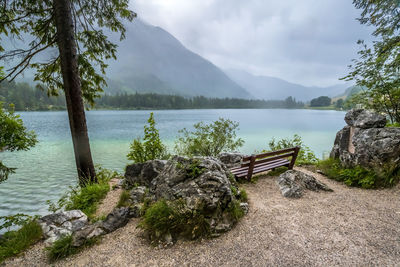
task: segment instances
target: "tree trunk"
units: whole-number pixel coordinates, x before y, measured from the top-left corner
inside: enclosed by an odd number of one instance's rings
[[[55,21],[57,30],[57,42],[59,50],[65,95],[73,144],[74,148],[75,158],[78,173],[80,186],[83,186],[89,182],[97,182],[91,154],[89,139],[87,129],[84,106],[82,95],[80,77],[78,67],[78,58],[75,38],[74,27],[71,10],[71,4],[70,0],[54,0]]]

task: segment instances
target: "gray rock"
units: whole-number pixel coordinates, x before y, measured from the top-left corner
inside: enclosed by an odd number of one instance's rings
[[[77,231],[73,234],[73,240],[72,245],[75,247],[79,247],[85,244],[86,241],[91,239],[105,234],[105,232],[100,226],[100,224],[91,224],[93,225],[88,225],[81,229]]]
[[[231,153],[225,152],[218,155],[219,160],[223,163],[229,168],[232,168],[240,165],[241,161],[241,160],[246,156],[240,153],[233,152]]]
[[[385,127],[386,123],[387,120],[386,120],[385,116],[375,113],[373,111],[361,109],[351,109],[345,116],[345,120],[348,125],[354,127],[366,129],[371,128],[381,128]]]
[[[101,228],[107,233],[108,233],[112,232],[121,227],[125,226],[129,220],[129,217],[130,211],[128,207],[123,207],[119,208],[115,208],[112,212],[108,214],[106,218],[101,224]]]
[[[353,110],[346,114],[346,120],[352,127],[347,126],[337,133],[334,145],[330,155],[331,158],[335,158],[340,160],[341,164],[345,167],[351,168],[359,165],[365,168],[371,169],[378,173],[382,173],[387,166],[391,166],[393,169],[400,167],[400,128],[389,127],[387,128],[382,128],[386,120],[380,115],[374,114],[370,111],[358,110]],[[372,124],[377,128],[369,128]],[[376,119],[369,119],[372,117]],[[368,120],[364,118],[369,118]]]
[[[148,161],[144,163],[138,163],[126,166],[125,183],[129,186],[141,185],[149,187],[151,184],[153,179],[158,176],[158,175],[163,169],[167,161],[163,160],[151,160],[153,161]]]
[[[136,204],[135,204],[129,207],[129,218],[138,218],[142,216],[142,209],[143,205],[142,203],[138,203]]]
[[[321,191],[319,190],[328,191],[334,191],[323,183],[318,181],[314,177],[299,171],[293,170],[289,170],[277,177],[277,183],[283,196],[290,198],[300,198],[303,194],[306,189],[314,191]]]
[[[240,208],[243,210],[244,214],[248,214],[249,210],[249,204],[245,202],[241,202],[243,203],[240,203]]]
[[[66,235],[70,235],[80,230],[88,225],[88,219],[86,215],[82,211],[78,210],[72,210],[70,211],[64,211],[51,214],[44,216],[38,220],[38,222],[42,229],[44,238],[45,238],[45,243],[47,246],[50,245],[62,237]]]
[[[130,199],[132,202],[133,203],[139,203],[143,202],[144,199],[148,190],[145,186],[137,186],[139,187],[134,187],[130,192]]]

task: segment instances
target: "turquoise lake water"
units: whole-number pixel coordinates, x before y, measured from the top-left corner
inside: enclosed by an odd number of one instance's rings
[[[46,200],[57,200],[69,187],[77,184],[75,165],[67,114],[66,112],[21,112],[21,116],[27,128],[35,131],[40,142],[29,151],[13,152],[2,152],[0,157],[8,167],[17,167],[16,173],[11,175],[8,180],[0,185],[0,216],[17,213],[38,214],[47,214]],[[194,123],[202,121],[211,122],[221,117],[230,119],[240,123],[238,134],[245,142],[240,152],[248,153],[268,148],[268,142],[273,137],[277,138],[290,137],[296,133],[300,135],[304,141],[320,158],[327,154],[332,147],[336,133],[345,125],[344,118],[345,113],[336,111],[260,109],[244,110],[228,109],[224,110],[178,110],[154,111],[155,119],[162,139],[171,149],[179,130],[185,127],[190,129]],[[147,120],[151,111],[88,111],[87,118],[92,151],[95,164],[100,164],[104,167],[123,172],[125,166],[129,163],[126,158],[131,140],[143,134],[143,127]]]

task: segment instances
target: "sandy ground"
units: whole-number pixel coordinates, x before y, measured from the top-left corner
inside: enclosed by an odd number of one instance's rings
[[[118,185],[119,179],[115,178],[110,180],[109,185],[110,183],[110,191],[105,198],[100,204],[97,209],[95,216],[95,217],[104,216],[105,216],[111,212],[117,204],[119,200],[121,192],[122,192],[122,188],[120,187],[113,188],[113,187]]]
[[[244,186],[248,192],[250,204],[250,211],[233,230],[216,239],[187,242],[180,242],[168,249],[159,249],[151,247],[140,235],[140,230],[136,228],[138,220],[131,220],[128,225],[104,237],[101,243],[76,255],[54,264],[56,266],[273,266],[333,266],[337,265],[346,266],[400,266],[400,185],[393,189],[377,190],[365,190],[354,188],[349,188],[342,184],[327,179],[320,175],[314,175],[320,180],[330,186],[335,192],[307,192],[302,199],[287,199],[282,197],[275,183],[275,178],[266,176],[259,179],[258,183]],[[47,266],[46,257],[41,244],[37,244],[23,255],[7,262],[5,266]]]

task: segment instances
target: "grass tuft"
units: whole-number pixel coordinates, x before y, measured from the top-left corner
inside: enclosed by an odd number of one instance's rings
[[[47,248],[49,261],[52,262],[62,259],[75,254],[81,251],[86,247],[88,247],[92,246],[97,243],[98,243],[99,239],[100,238],[93,238],[86,241],[85,244],[79,247],[75,247],[72,245],[73,241],[73,239],[72,235],[67,235],[54,242],[52,246]]]
[[[42,235],[42,231],[40,225],[35,221],[30,221],[23,225],[19,230],[6,232],[0,240],[0,263],[6,259],[13,256],[17,255],[41,239]]]
[[[125,207],[129,205],[129,204],[128,200],[130,199],[130,195],[128,191],[124,190],[123,190],[120,196],[117,206],[118,208],[121,207]]]

